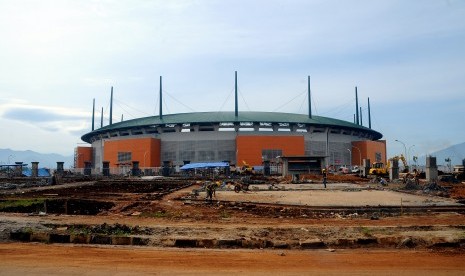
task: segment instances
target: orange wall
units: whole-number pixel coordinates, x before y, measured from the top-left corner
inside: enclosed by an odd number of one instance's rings
[[[283,156],[300,155],[304,155],[305,151],[304,140],[304,136],[239,136],[236,138],[237,160],[237,165],[242,165],[242,161],[246,161],[249,165],[254,166],[262,165],[262,149],[281,149]]]
[[[118,166],[118,152],[131,152],[132,160],[130,161],[139,161],[139,165],[141,168],[146,167],[156,167],[160,166],[160,152],[161,144],[159,139],[151,138],[134,138],[136,139],[131,139],[113,140],[105,141],[104,148],[103,161],[110,161],[110,167],[113,168]]]
[[[386,140],[380,140],[376,141],[362,141],[352,142],[352,145],[360,149],[362,159],[370,159],[371,164],[377,162],[376,157],[376,153],[381,153],[381,163],[382,161],[385,165],[387,161],[386,150]],[[363,161],[360,161],[360,155],[358,150],[353,147],[352,150],[352,165],[361,165]]]
[[[74,163],[75,168],[84,168],[84,162],[92,162],[93,155],[92,157],[93,150],[92,147],[77,147],[75,153],[75,165]]]

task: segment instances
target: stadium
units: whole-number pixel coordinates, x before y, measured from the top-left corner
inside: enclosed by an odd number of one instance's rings
[[[177,170],[184,164],[202,162],[226,162],[233,166],[253,168],[269,163],[273,171],[278,171],[280,157],[313,157],[320,161],[319,166],[337,168],[343,166],[361,165],[363,159],[367,158],[375,162],[386,162],[386,144],[381,133],[371,129],[371,115],[369,114],[369,127],[362,126],[359,112],[357,90],[354,122],[313,115],[311,109],[310,76],[308,80],[308,114],[248,111],[239,111],[237,97],[237,74],[236,72],[235,110],[223,112],[200,112],[173,114],[162,114],[162,80],[160,76],[160,102],[159,115],[112,123],[112,110],[113,88],[111,92],[109,125],[94,129],[94,114],[92,118],[92,131],[83,135],[81,139],[91,146],[80,146],[75,149],[75,168],[91,170],[95,174],[104,173],[105,169],[112,174],[123,174],[136,167],[149,174],[157,173],[160,167],[171,167]]]

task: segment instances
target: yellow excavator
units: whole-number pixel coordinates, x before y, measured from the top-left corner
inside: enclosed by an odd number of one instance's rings
[[[394,158],[397,158],[401,160],[404,166],[404,168],[402,172],[403,173],[409,173],[409,167],[405,158],[402,154],[398,157],[397,156]]]
[[[244,173],[249,174],[253,173],[253,167],[250,166],[247,162],[243,160],[243,162],[242,160],[243,166],[241,168],[241,172]]]

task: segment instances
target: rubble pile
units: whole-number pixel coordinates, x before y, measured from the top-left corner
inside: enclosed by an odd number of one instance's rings
[[[404,189],[409,190],[419,190],[421,189],[420,185],[416,183],[416,182],[411,179],[407,179],[406,182]]]
[[[443,192],[447,191],[447,190],[436,182],[430,182],[423,187],[423,191],[427,193],[435,191],[441,191]]]

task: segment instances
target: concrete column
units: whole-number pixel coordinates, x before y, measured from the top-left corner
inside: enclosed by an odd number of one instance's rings
[[[397,159],[393,159],[392,161],[391,159],[391,167],[389,169],[389,178],[391,181],[395,179],[399,179],[399,161]]]
[[[429,181],[436,181],[438,178],[438,170],[436,162],[436,157],[429,156],[427,157],[426,158],[426,180]]]
[[[132,175],[134,176],[138,176],[140,175],[139,162],[140,161],[132,161]]]
[[[282,176],[284,177],[288,175],[289,174],[288,169],[288,161],[287,159],[283,159],[282,162]]]
[[[58,175],[62,175],[64,172],[64,162],[57,162],[57,167],[56,172]]]
[[[102,172],[104,176],[110,176],[110,171],[109,167],[110,163],[109,161],[103,161],[102,164]]]
[[[31,162],[32,168],[32,177],[38,177],[38,166],[39,162]]]
[[[371,169],[371,164],[370,159],[363,159],[362,162],[361,172],[363,177],[367,177],[369,173],[370,167]]]
[[[170,161],[163,161],[162,175],[165,176],[169,176],[170,174]]]
[[[84,175],[89,176],[91,175],[92,165],[92,163],[88,161],[85,161],[84,164]]]
[[[22,175],[22,166],[23,162],[16,162],[14,163],[18,166],[15,167],[15,176],[17,177],[21,177]]]

